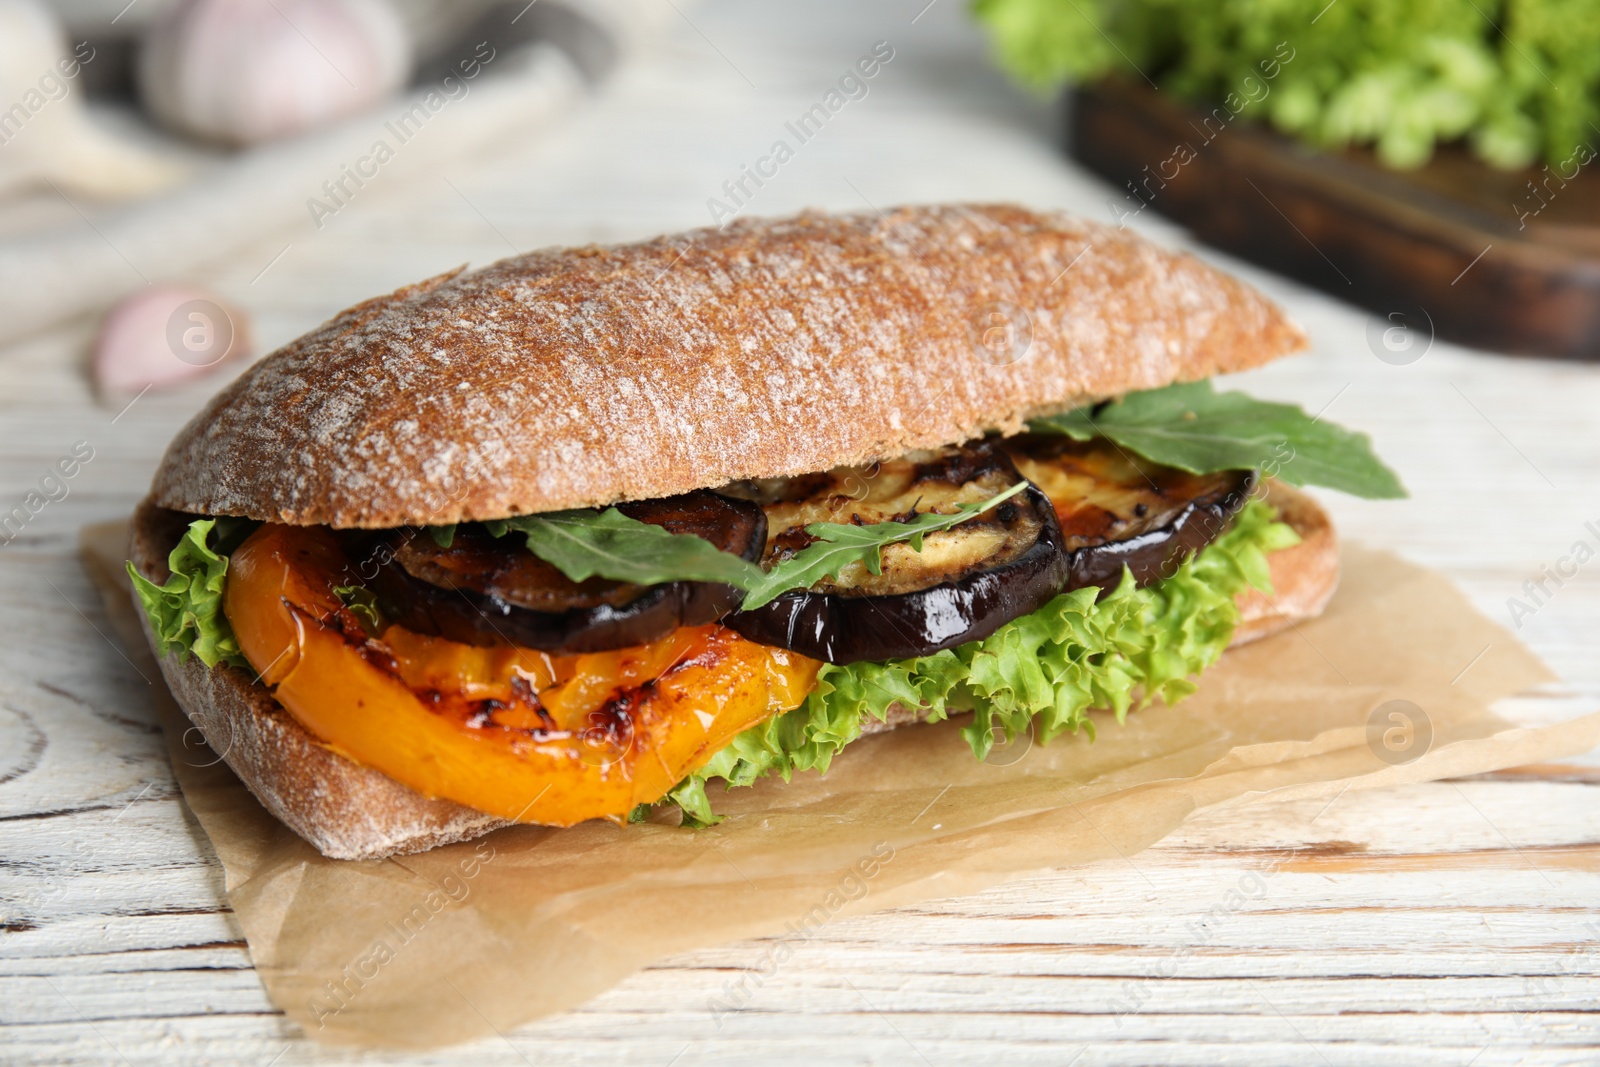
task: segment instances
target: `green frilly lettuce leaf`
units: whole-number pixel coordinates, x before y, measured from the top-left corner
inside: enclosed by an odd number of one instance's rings
[[[206,519],[193,521],[167,560],[171,573],[166,582],[158,586],[137,572],[131,561],[126,566],[136,594],[151,623],[161,656],[174,651],[184,660],[191,652],[209,668],[222,663],[245,669],[249,668],[221,607],[229,559],[208,544],[220,520]],[[218,540],[226,542],[228,529],[218,530]]]
[[[1091,587],[1062,594],[1037,611],[1009,623],[984,640],[912,660],[822,667],[816,687],[803,705],[744,732],[663,798],[681,807],[686,824],[707,825],[716,822],[706,787],[718,778],[728,787],[748,785],[773,773],[788,781],[796,771],[826,771],[836,753],[858,737],[869,716],[882,722],[895,704],[922,708],[928,722],[962,711],[976,712],[962,733],[980,760],[1000,737],[1008,740],[1032,728],[1041,743],[1065,731],[1092,730],[1089,709],[1111,709],[1121,721],[1130,709],[1157,698],[1172,704],[1195,690],[1191,677],[1213,664],[1226,647],[1240,616],[1233,597],[1250,587],[1272,592],[1266,554],[1296,544],[1298,537],[1264,502],[1250,501],[1227,532],[1165,579],[1139,589],[1126,570],[1119,586],[1101,600]]]
[[[614,507],[600,511],[584,509],[527,516],[503,520],[504,528],[525,535],[529,551],[558,568],[570,580],[581,581],[595,576],[642,585],[688,580],[726,583],[748,589],[763,579],[760,568],[733,553],[724,552],[703,538],[688,534],[674,534],[664,528],[628,517]]]

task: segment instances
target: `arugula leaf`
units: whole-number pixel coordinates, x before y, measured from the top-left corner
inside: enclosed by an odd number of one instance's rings
[[[137,596],[150,621],[160,656],[176,650],[181,661],[192,652],[209,668],[221,663],[246,669],[250,666],[241,651],[221,606],[228,559],[207,545],[218,519],[193,521],[168,558],[170,574],[166,582],[159,586],[142,576],[129,560],[127,570]]]
[[[825,578],[835,576],[852,563],[863,562],[871,574],[881,574],[881,549],[887,545],[904,541],[920,554],[925,535],[948,529],[996,506],[1025,489],[1029,483],[1022,481],[985,502],[961,505],[954,514],[923,513],[908,522],[881,522],[861,526],[823,522],[806,525],[806,532],[819,539],[771,569],[758,584],[749,588],[741,609],[750,610],[762,606],[788,590],[808,587]]]
[[[597,576],[642,585],[688,580],[726,583],[746,592],[745,609],[757,607],[792,589],[810,586],[855,562],[865,562],[872,574],[880,573],[882,546],[905,541],[920,553],[924,535],[949,528],[995,506],[1027,487],[1024,481],[985,502],[961,506],[955,514],[922,514],[909,523],[887,522],[863,526],[814,522],[805,529],[820,540],[767,572],[739,556],[718,549],[708,541],[693,535],[675,535],[660,527],[627,517],[614,507],[601,511],[583,509],[520,517],[483,523],[493,537],[515,532],[525,535],[529,551],[554,566],[574,582]]]
[[[1029,426],[1037,431],[1062,433],[1078,441],[1101,436],[1152,461],[1196,473],[1256,469],[1296,486],[1316,484],[1370,499],[1402,498],[1407,494],[1397,477],[1373,454],[1370,437],[1310,417],[1296,405],[1260,401],[1240,392],[1215,393],[1207,380],[1136,392],[1106,403],[1032,421]]]
[[[721,551],[708,541],[693,535],[675,535],[663,528],[628,517],[614,507],[601,511],[584,509],[513,518],[494,524],[525,535],[530,552],[555,566],[573,582],[595,576],[642,585],[688,580],[726,583],[746,590],[762,580],[762,569],[735,554]]]
[[[376,596],[368,587],[358,585],[334,586],[333,591],[345,606],[357,619],[368,636],[378,636],[386,627],[386,621]]]
[[[452,523],[445,525],[434,525],[425,527],[426,531],[437,546],[442,549],[449,549],[452,545],[458,524]]]

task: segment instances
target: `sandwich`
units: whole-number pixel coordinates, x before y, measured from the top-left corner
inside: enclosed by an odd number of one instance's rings
[[[221,758],[272,813],[330,858],[376,858],[466,839],[515,822],[567,827],[591,819],[712,823],[723,790],[816,771],[864,735],[954,717],[977,759],[1026,733],[1040,743],[1094,727],[1090,715],[1182,699],[1226,649],[1318,615],[1338,583],[1336,534],[1305,484],[1376,498],[1404,495],[1363,434],[1210,382],[1306,347],[1305,335],[1266,299],[1237,280],[1122,230],[1015,206],[947,205],[745,222],[635,244],[535,251],[470,272],[458,270],[358,305],[250,367],[177,435],[135,517],[129,567],[148,636],[175,697]]]

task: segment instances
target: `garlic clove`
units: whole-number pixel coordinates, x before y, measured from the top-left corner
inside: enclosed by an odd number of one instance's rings
[[[99,58],[96,49],[86,41],[71,46],[55,14],[38,0],[0,0],[0,145],[0,197],[51,184],[106,199],[147,194],[178,182],[190,172],[186,164],[94,123],[85,106],[86,95],[79,80],[84,67]]]
[[[381,0],[182,0],[151,30],[138,59],[141,93],[146,106],[161,122],[181,132],[230,145],[249,145],[306,131],[374,105],[404,85],[413,62],[402,22],[396,12]]]
[[[149,388],[164,388],[203,374],[225,360],[245,355],[251,348],[249,323],[245,315],[205,289],[183,285],[150,286],[121,302],[105,316],[93,347],[91,362],[97,388],[105,395],[133,394]]]
[[[42,182],[47,179],[63,187],[99,200],[110,200],[143,197],[162,191],[192,176],[194,168],[187,161],[157,152],[101,128],[87,114],[78,121],[63,125],[56,133],[49,158],[41,161],[35,176]]]

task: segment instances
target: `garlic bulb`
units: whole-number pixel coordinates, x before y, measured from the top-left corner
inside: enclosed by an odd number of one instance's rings
[[[48,188],[49,184],[103,198],[143,195],[178,181],[188,172],[185,166],[93,123],[85,107],[85,93],[79,80],[84,66],[97,60],[96,48],[84,41],[69,48],[65,34],[52,11],[38,0],[0,0],[0,141],[0,197],[29,188]]]
[[[139,78],[144,104],[160,121],[181,132],[230,145],[248,145],[302,132],[372,106],[404,84],[412,65],[409,47],[399,15],[382,0],[183,0],[151,29],[139,57]]]
[[[90,357],[97,386],[103,394],[126,395],[174,384],[204,373],[225,360],[246,354],[251,346],[249,323],[242,313],[208,291],[188,285],[162,285],[146,287],[117,305],[103,320]]]

